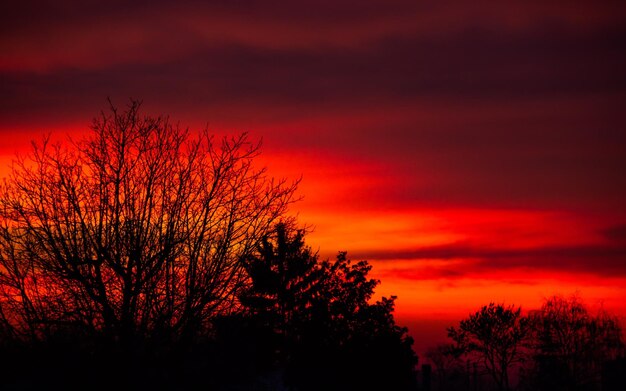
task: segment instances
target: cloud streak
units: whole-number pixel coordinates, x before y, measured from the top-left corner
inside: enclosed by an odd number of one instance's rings
[[[478,245],[474,246],[466,243],[455,243],[453,244],[429,247],[412,250],[383,250],[379,252],[371,251],[352,255],[358,258],[365,258],[380,261],[410,260],[415,262],[415,266],[419,268],[422,260],[439,260],[448,261],[449,265],[442,264],[441,277],[457,276],[464,275],[468,270],[476,274],[520,268],[525,268],[539,271],[543,270],[556,271],[587,273],[609,276],[619,275],[626,276],[626,246],[587,245],[583,246],[557,246],[534,248],[487,248]],[[442,270],[446,268],[453,270]]]

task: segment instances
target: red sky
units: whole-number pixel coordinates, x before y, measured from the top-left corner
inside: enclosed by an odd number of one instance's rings
[[[305,198],[293,208],[302,223],[315,227],[308,240],[325,258],[346,249],[353,259],[368,259],[374,266],[373,275],[383,281],[378,294],[398,294],[397,318],[412,328],[420,347],[445,334],[444,325],[493,300],[536,308],[544,296],[578,291],[587,302],[626,315],[626,6],[620,1],[428,2],[406,1],[317,1],[184,2],[142,1],[73,1],[7,2],[0,7],[0,163],[5,169],[16,152],[28,151],[30,140],[46,133],[81,133],[110,97],[121,107],[132,97],[142,99],[147,113],[167,113],[181,124],[223,132],[247,132],[264,139],[264,161],[274,176],[304,177],[299,191]]]

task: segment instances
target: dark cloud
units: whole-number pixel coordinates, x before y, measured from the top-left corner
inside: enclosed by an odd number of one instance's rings
[[[107,95],[122,103],[130,97],[141,98],[152,110],[245,129],[262,128],[267,139],[284,148],[305,148],[387,163],[397,186],[376,189],[375,203],[386,199],[390,204],[425,203],[535,206],[605,205],[626,212],[620,202],[626,195],[626,178],[620,171],[626,164],[626,28],[624,6],[617,2],[562,4],[558,2],[528,2],[506,5],[479,2],[463,5],[442,2],[426,5],[411,1],[319,2],[188,2],[142,1],[122,6],[122,2],[48,2],[4,4],[0,48],[5,54],[0,62],[0,132],[72,122],[86,124],[104,105]],[[422,182],[420,173],[427,173],[430,181]]]
[[[358,6],[347,2],[276,3],[252,2],[185,3],[173,8],[169,2],[134,2],[128,6],[97,2],[44,2],[26,6],[12,5],[3,24],[6,33],[0,43],[5,49],[5,61],[16,66],[0,72],[1,92],[0,113],[7,122],[23,111],[44,114],[78,106],[86,100],[102,100],[106,95],[137,96],[162,103],[166,107],[187,104],[199,110],[207,106],[221,104],[295,106],[304,111],[312,107],[358,108],[410,105],[416,100],[454,102],[471,106],[481,102],[523,101],[616,95],[615,100],[621,103],[626,91],[626,49],[626,25],[614,21],[582,29],[567,11],[532,4],[514,9],[521,19],[519,28],[507,30],[499,19],[512,17],[508,8],[495,7],[473,19],[476,7],[418,6],[411,2],[360,2]],[[377,32],[357,34],[350,44],[333,45],[360,28]],[[611,7],[597,6],[605,18]],[[202,33],[218,22],[218,29]],[[31,62],[42,69],[28,69]],[[471,138],[482,130],[470,130]]]
[[[396,270],[391,272],[412,279],[453,278],[465,276],[469,274],[474,276],[483,274],[487,278],[495,272],[522,268],[540,273],[547,271],[554,271],[593,274],[608,277],[626,276],[626,246],[603,245],[569,246],[556,246],[533,248],[492,248],[464,243],[456,243],[448,245],[429,247],[412,250],[387,250],[365,252],[351,255],[357,258],[364,258],[377,261],[406,260],[415,260],[414,267],[404,270]],[[427,263],[422,265],[422,260],[438,260],[449,261],[448,264],[433,266]]]
[[[601,231],[601,234],[608,239],[612,241],[617,242],[626,243],[626,224],[622,224],[620,225],[616,225],[608,228]]]
[[[186,92],[195,99],[205,101],[219,98],[229,101],[263,102],[267,99],[276,104],[314,104],[327,101],[347,107],[365,103],[378,105],[417,99],[450,100],[474,104],[478,101],[491,101],[559,98],[585,95],[626,93],[626,77],[622,71],[626,65],[626,28],[620,31],[579,37],[557,31],[496,35],[486,30],[468,31],[458,35],[430,40],[418,36],[380,39],[357,48],[267,48],[238,44],[207,44],[197,41],[191,53],[184,53],[175,58],[148,62],[139,59],[128,64],[112,65],[105,69],[67,69],[42,73],[36,72],[6,71],[1,74],[4,91],[17,98],[2,114],[26,105],[29,90],[53,96],[61,87],[88,95],[102,93],[102,85],[114,90],[122,89],[142,94],[147,98],[176,100]],[[177,45],[177,40],[171,37],[161,44]],[[153,84],[158,81],[158,92]]]

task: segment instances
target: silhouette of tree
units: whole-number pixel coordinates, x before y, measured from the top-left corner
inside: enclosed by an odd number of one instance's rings
[[[530,314],[535,352],[535,368],[533,389],[565,390],[596,389],[601,382],[601,373],[603,364],[624,354],[624,343],[622,337],[622,331],[618,319],[604,311],[600,311],[595,316],[591,314],[578,296],[574,295],[568,298],[554,296],[546,299],[540,310]]]
[[[259,145],[249,141],[246,135],[216,141],[205,131],[197,135],[171,124],[166,117],[144,117],[139,114],[140,102],[132,101],[127,110],[120,112],[114,107],[94,120],[89,136],[80,141],[54,145],[47,139],[41,144],[34,144],[32,154],[15,162],[11,173],[0,189],[0,327],[5,335],[32,340],[44,339],[64,328],[129,345],[142,338],[155,342],[190,338],[208,329],[210,321],[214,316],[236,310],[237,296],[247,277],[241,261],[248,257],[271,227],[285,214],[297,184],[269,178],[263,169],[254,169],[253,162],[259,151]]]
[[[287,382],[300,390],[335,389],[412,389],[415,385],[415,366],[418,360],[411,347],[413,341],[407,334],[407,329],[396,325],[393,317],[394,297],[370,303],[377,281],[366,277],[372,267],[364,261],[353,264],[342,251],[334,262],[322,261],[304,243],[304,231],[291,228],[283,223],[262,241],[257,255],[248,259],[246,265],[252,283],[240,300],[256,320],[264,327],[271,329],[280,341],[275,359],[279,366],[285,366]]]
[[[499,390],[510,390],[509,372],[513,365],[523,361],[525,357],[524,342],[530,330],[528,319],[521,316],[521,307],[516,309],[512,306],[498,305],[491,303],[460,322],[459,328],[452,327],[448,328],[448,336],[454,340],[458,348],[467,354],[474,356],[479,363],[483,366],[493,379]]]
[[[320,300],[319,286],[315,284],[323,276],[323,272],[319,267],[317,258],[304,243],[304,230],[297,230],[292,233],[285,224],[278,224],[272,234],[264,238],[259,247],[258,255],[249,258],[246,263],[246,268],[251,280],[251,287],[240,297],[241,301],[255,316],[278,334],[286,338],[305,321],[310,319],[313,306],[313,301]]]

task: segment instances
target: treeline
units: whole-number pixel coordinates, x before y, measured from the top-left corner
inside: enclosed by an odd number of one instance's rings
[[[457,327],[449,327],[448,332],[451,343],[438,345],[425,353],[432,365],[432,379],[426,378],[427,388],[434,390],[575,390],[623,390],[626,385],[626,361],[623,329],[617,317],[602,309],[593,315],[579,297],[574,295],[570,297],[554,296],[546,299],[541,308],[523,315],[520,307],[490,303],[461,321]]]
[[[244,135],[216,140],[206,131],[196,134],[171,124],[167,117],[140,116],[140,103],[132,100],[125,111],[112,106],[93,121],[91,132],[83,139],[54,144],[47,139],[34,145],[31,154],[17,158],[8,177],[0,186],[0,371],[0,389],[77,388],[248,389],[414,389],[416,357],[406,329],[396,325],[393,316],[394,298],[370,302],[377,281],[367,278],[370,267],[366,262],[351,263],[343,252],[333,261],[321,261],[304,243],[303,234],[286,215],[298,183],[274,179],[254,164],[260,148]]]
[[[135,333],[131,339],[110,338],[103,329],[95,328],[89,330],[80,324],[61,323],[48,327],[47,333],[28,338],[19,337],[5,327],[0,337],[0,353],[5,364],[1,368],[0,384],[9,389],[38,389],[44,386],[83,389],[105,389],[125,387],[169,389],[268,390],[344,390],[348,389],[371,390],[415,390],[417,357],[412,349],[413,341],[405,328],[396,325],[393,315],[394,297],[374,302],[370,300],[377,282],[367,276],[371,268],[365,261],[353,263],[341,252],[334,261],[321,261],[303,241],[304,232],[280,223],[262,239],[257,249],[241,262],[249,279],[236,296],[238,304],[229,313],[214,316],[207,331],[188,339],[154,333]]]

